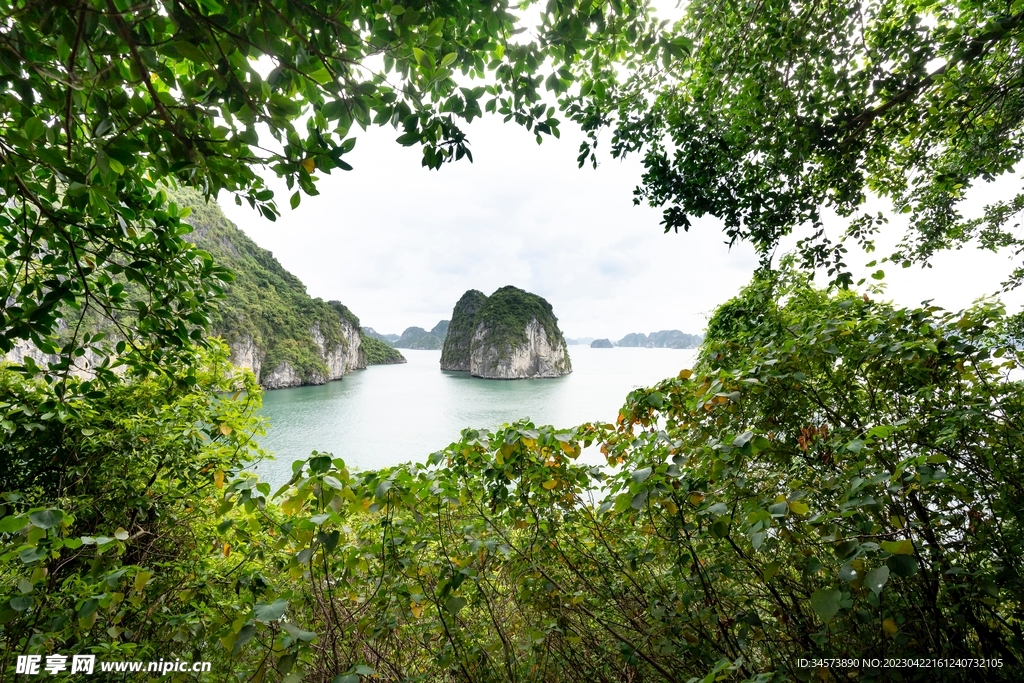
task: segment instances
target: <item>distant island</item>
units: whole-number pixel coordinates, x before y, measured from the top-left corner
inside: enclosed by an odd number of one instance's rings
[[[703,335],[685,333],[679,330],[664,330],[648,334],[640,333],[631,333],[616,342],[614,342],[607,338],[582,337],[565,339],[567,345],[574,345],[589,346],[593,348],[604,348],[623,347],[689,349],[698,348],[703,341]]]
[[[653,332],[649,335],[638,333],[628,334],[617,342],[617,346],[624,347],[691,349],[699,347],[703,340],[703,335],[688,334],[677,330],[664,330],[657,332]]]
[[[449,320],[440,320],[429,332],[421,327],[409,327],[401,335],[395,334],[382,334],[371,328],[363,328],[366,335],[390,347],[403,349],[424,350],[440,350],[443,346],[449,325]]]
[[[551,305],[541,297],[512,286],[497,289],[489,298],[477,290],[468,290],[455,305],[442,352],[440,366],[442,370],[470,372],[473,376],[490,379],[552,378],[570,374],[572,369],[564,338],[557,324]]]

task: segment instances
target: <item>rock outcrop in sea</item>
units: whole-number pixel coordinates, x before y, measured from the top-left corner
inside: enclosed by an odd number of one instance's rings
[[[613,344],[610,340],[606,338],[596,339],[590,343],[590,348],[613,348]]]
[[[455,306],[447,333],[441,360],[441,370],[469,371],[473,376],[491,379],[552,378],[569,374],[572,370],[565,341],[549,303],[541,297],[511,286],[501,288],[488,297],[476,290],[467,291]]]

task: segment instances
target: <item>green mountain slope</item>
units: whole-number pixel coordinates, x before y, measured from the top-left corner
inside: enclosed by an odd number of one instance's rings
[[[177,200],[191,207],[193,212],[188,221],[195,230],[188,236],[198,246],[212,254],[216,262],[231,269],[236,279],[225,287],[225,296],[213,317],[213,332],[226,340],[231,347],[236,364],[251,368],[266,388],[324,383],[371,363],[404,363],[400,352],[379,349],[361,333],[359,319],[340,302],[310,297],[301,281],[282,266],[270,252],[258,246],[226,218],[218,205],[205,203],[198,194],[178,191]]]

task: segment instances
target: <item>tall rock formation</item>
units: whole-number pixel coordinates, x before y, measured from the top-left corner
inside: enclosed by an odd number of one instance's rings
[[[470,372],[470,347],[475,327],[475,317],[477,313],[487,300],[487,296],[477,290],[469,290],[462,296],[453,309],[452,318],[448,326],[445,340],[440,361],[441,370]]]
[[[443,370],[469,371],[474,376],[492,379],[552,378],[568,374],[572,371],[565,341],[549,303],[540,297],[511,286],[505,286],[488,297],[473,289],[462,297],[454,308],[440,365]]]

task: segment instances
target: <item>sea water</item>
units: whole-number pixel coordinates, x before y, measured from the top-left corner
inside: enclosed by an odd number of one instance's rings
[[[613,422],[628,393],[635,388],[649,386],[692,365],[696,350],[629,348],[597,349],[570,345],[573,373],[562,378],[527,380],[489,380],[471,377],[468,373],[446,372],[439,370],[440,351],[400,350],[409,362],[398,365],[372,366],[325,385],[264,392],[262,415],[268,422],[267,434],[259,441],[276,459],[258,464],[260,477],[276,485],[288,480],[293,460],[308,458],[313,449],[343,458],[349,467],[366,471],[405,462],[422,462],[432,453],[459,439],[463,428],[492,429],[525,417],[537,424],[568,428],[590,421]]]

